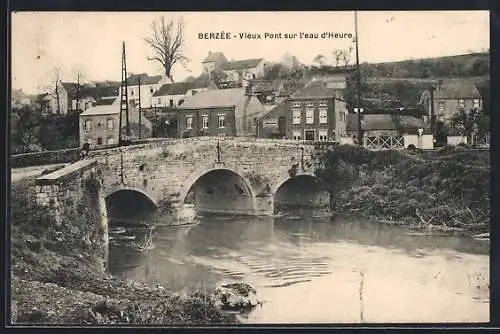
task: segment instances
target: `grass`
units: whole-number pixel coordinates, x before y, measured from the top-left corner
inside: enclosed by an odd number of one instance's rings
[[[445,148],[437,151],[414,154],[397,151],[369,151],[353,147],[339,146],[325,155],[323,167],[317,172],[325,184],[334,194],[334,209],[338,212],[361,214],[374,220],[403,225],[419,229],[435,229],[445,231],[453,231],[468,234],[485,232],[489,231],[489,197],[490,179],[489,152],[481,151],[472,151],[461,148]]]
[[[12,185],[11,194],[11,274],[11,323],[15,325],[57,324],[72,325],[99,324],[166,324],[189,325],[217,323],[237,323],[235,315],[220,311],[207,296],[207,291],[195,291],[187,295],[180,296],[160,287],[154,288],[132,281],[119,279],[104,272],[96,262],[91,248],[80,242],[83,234],[90,232],[86,227],[77,227],[93,225],[79,220],[90,218],[79,214],[62,234],[55,226],[54,221],[47,209],[35,204],[29,194],[30,189],[34,184],[34,178],[29,178]]]

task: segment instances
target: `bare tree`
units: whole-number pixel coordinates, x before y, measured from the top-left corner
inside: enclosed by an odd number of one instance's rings
[[[313,62],[317,63],[320,67],[323,67],[325,64],[325,60],[326,62],[325,56],[321,54],[318,54],[313,60]]]
[[[160,63],[163,68],[165,74],[169,79],[173,81],[172,69],[175,65],[181,63],[187,70],[186,65],[191,60],[183,55],[183,48],[185,44],[184,37],[184,24],[182,19],[176,24],[172,21],[166,21],[163,16],[157,21],[155,20],[152,24],[152,33],[151,37],[144,38],[145,42],[152,48],[154,55],[153,57],[148,57],[148,59]]]
[[[84,77],[84,76],[81,69],[77,70],[75,74],[77,82],[76,91],[76,110],[79,110],[79,106],[81,97],[81,83]]]

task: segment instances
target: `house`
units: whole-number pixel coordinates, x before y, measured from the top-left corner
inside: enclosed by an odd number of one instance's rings
[[[212,73],[213,71],[220,70],[220,68],[222,64],[227,62],[227,60],[222,52],[216,52],[212,53],[210,50],[207,56],[202,62],[202,67],[203,73],[208,74]]]
[[[186,98],[186,94],[189,89],[189,83],[185,82],[181,82],[177,83],[171,83],[161,86],[159,90],[152,95],[153,99],[153,107],[166,107],[173,108],[177,107],[183,103],[185,98]]]
[[[178,133],[180,137],[199,136],[256,136],[256,121],[266,112],[262,104],[256,97],[246,94],[244,90],[240,88],[229,88],[231,89],[213,90],[208,90],[187,98],[183,104],[178,108]]]
[[[227,61],[221,65],[220,70],[224,73],[225,77],[225,81],[232,82],[240,82],[245,79],[250,80],[263,77],[264,75],[264,66],[265,62],[263,58],[254,58],[256,59],[251,59],[232,61]]]
[[[338,141],[341,137],[345,135],[347,109],[340,90],[327,88],[325,83],[317,81],[293,93],[286,101],[287,107],[286,129],[287,137],[297,140],[320,141]]]
[[[432,103],[434,106],[434,111],[437,120],[445,122],[449,121],[451,117],[461,109],[468,111],[474,109],[481,113],[483,108],[481,96],[478,89],[473,83],[461,80],[448,80],[446,81],[440,80],[433,91],[433,96],[431,95],[431,91],[427,90],[423,92],[420,99],[420,103],[423,105],[428,118],[430,118],[432,111]]]
[[[367,114],[361,116],[361,128],[363,136],[372,137],[387,137],[391,136],[398,137],[407,134],[417,135],[420,127],[426,132],[430,132],[430,128],[426,125],[422,119],[409,115],[379,114]],[[356,114],[347,114],[347,125],[346,131],[349,137],[357,138],[359,134],[358,115]]]
[[[164,84],[171,83],[170,79],[165,76],[160,75],[150,76],[145,73],[140,74],[131,74],[127,79],[128,101],[135,105],[139,103],[139,82],[140,80],[141,109],[149,108],[153,108],[154,104],[153,94],[159,90]],[[119,96],[121,93],[121,89],[120,87]]]
[[[59,81],[57,86],[51,94],[47,94],[49,109],[50,113],[57,114],[66,114],[71,111],[78,111],[85,110],[91,107],[95,101],[95,98],[93,92],[89,91],[89,87],[85,85],[71,82],[65,82]]]
[[[287,104],[284,102],[281,103],[267,106],[268,105],[264,105],[266,112],[258,121],[257,137],[268,138],[282,138],[286,137],[286,124]]]
[[[118,129],[120,126],[120,99],[116,98],[111,104],[98,105],[90,108],[84,111],[79,115],[80,131],[80,145],[88,141],[92,149],[114,146],[118,144],[119,134]],[[139,114],[137,109],[131,102],[129,105],[129,123],[130,135],[129,139],[135,139],[139,138]],[[149,138],[152,134],[152,124],[147,118],[141,115],[140,124],[141,122],[141,129],[140,138]],[[122,113],[121,118],[121,124],[122,134],[126,136],[126,130],[127,124],[126,117],[126,113]]]

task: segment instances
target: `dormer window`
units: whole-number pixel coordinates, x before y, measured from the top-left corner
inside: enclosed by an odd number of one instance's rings
[[[310,101],[306,103],[306,107],[314,107],[314,103],[311,101]]]
[[[322,107],[327,107],[327,101],[319,101],[319,106]]]

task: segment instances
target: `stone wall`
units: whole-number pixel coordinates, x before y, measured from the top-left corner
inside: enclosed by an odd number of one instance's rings
[[[62,235],[62,239],[71,237],[78,241],[93,259],[104,267],[107,257],[107,233],[108,229],[105,203],[101,188],[102,176],[96,160],[82,160],[49,174],[36,178],[36,190],[35,199],[38,204],[44,206],[51,211],[55,219],[55,230]]]
[[[51,151],[37,152],[14,155],[11,156],[10,160],[11,164],[11,168],[18,168],[32,166],[44,165],[62,163],[66,163],[78,160],[80,151],[80,148],[72,148],[63,150]]]

